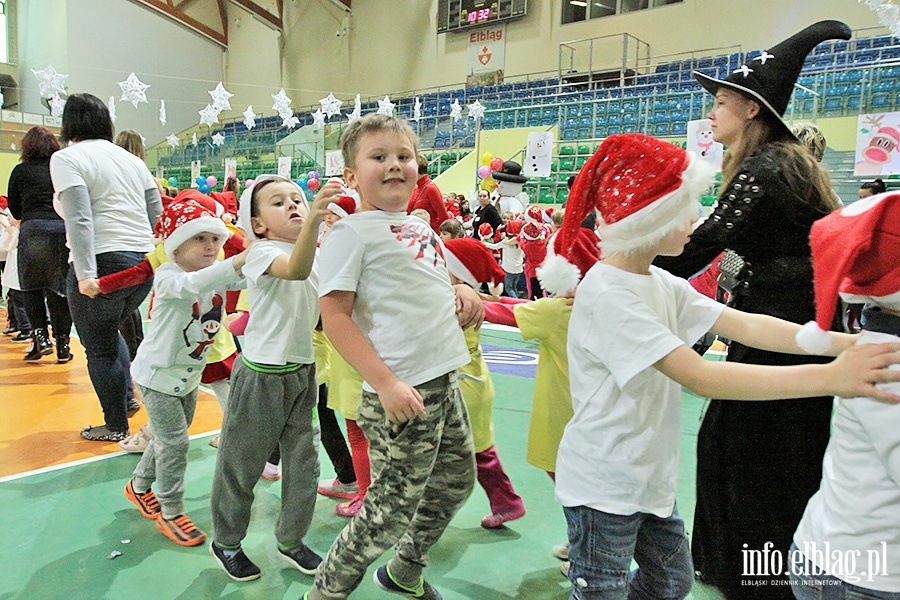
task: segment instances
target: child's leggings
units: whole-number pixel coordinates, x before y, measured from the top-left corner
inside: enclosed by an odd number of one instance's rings
[[[369,456],[369,442],[355,420],[345,419],[347,427],[348,439],[351,447],[352,461],[358,487],[358,496],[364,497],[371,483],[371,474]]]

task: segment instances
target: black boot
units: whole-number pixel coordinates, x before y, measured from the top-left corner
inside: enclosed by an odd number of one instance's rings
[[[67,363],[73,359],[69,344],[70,339],[69,335],[60,335],[56,337],[57,360],[57,364]]]
[[[27,361],[35,361],[46,355],[51,354],[53,350],[52,345],[48,337],[47,328],[35,328],[32,333],[33,345],[31,351],[23,359]]]

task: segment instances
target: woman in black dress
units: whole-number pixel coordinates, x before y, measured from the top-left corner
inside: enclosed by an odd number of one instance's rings
[[[24,307],[32,326],[33,346],[23,359],[30,361],[37,360],[53,351],[48,330],[47,311],[49,310],[53,333],[57,343],[57,362],[64,363],[72,359],[69,343],[72,322],[66,298],[66,279],[68,256],[64,222],[53,208],[53,186],[50,173],[50,156],[60,148],[53,133],[40,125],[29,130],[22,139],[21,163],[13,169],[8,183],[9,209],[14,218],[21,220],[17,263]]]
[[[698,226],[681,256],[657,259],[657,265],[685,278],[699,272],[724,250],[732,250],[743,264],[731,277],[730,305],[742,311],[765,314],[802,324],[815,318],[812,266],[808,238],[812,223],[838,207],[826,173],[791,133],[782,118],[804,58],[819,42],[834,38],[850,39],[850,30],[844,23],[825,21],[813,25],[753,59],[721,82],[696,72],[697,79],[717,99],[710,114],[715,140],[728,146],[719,201],[709,218]],[[819,487],[824,452],[828,442],[832,402],[830,397],[766,402],[711,400],[699,432],[697,447],[697,497],[692,538],[692,553],[698,578],[719,588],[729,599],[792,599],[786,567],[769,578],[745,572],[745,551],[763,551],[770,542],[786,564],[794,532],[809,498]],[[731,343],[726,360],[752,364],[785,365],[831,360],[769,352]]]

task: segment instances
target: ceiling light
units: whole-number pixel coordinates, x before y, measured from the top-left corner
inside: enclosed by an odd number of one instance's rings
[[[587,6],[587,2],[583,0],[569,0],[570,4],[573,5],[586,8]]]

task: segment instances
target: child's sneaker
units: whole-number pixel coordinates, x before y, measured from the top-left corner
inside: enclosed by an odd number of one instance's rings
[[[251,561],[245,554],[241,547],[234,551],[223,549],[214,542],[212,542],[209,547],[210,554],[215,558],[217,562],[234,581],[249,581],[257,579],[261,576],[261,572],[258,566]]]
[[[391,575],[387,566],[381,566],[373,575],[373,580],[376,585],[384,591],[422,600],[442,600],[441,594],[436,590],[420,575],[418,585],[412,588],[403,585],[397,582]]]
[[[359,511],[365,498],[361,496],[357,496],[347,502],[343,502],[338,504],[335,509],[336,514],[343,517],[350,518],[354,517]]]
[[[124,492],[125,497],[135,504],[143,516],[150,519],[157,519],[161,513],[160,503],[155,497],[154,493],[150,490],[142,494],[138,494],[133,487],[133,481],[129,480],[125,487]]]
[[[143,453],[146,449],[152,437],[152,435],[147,428],[147,425],[143,425],[137,433],[126,438],[118,443],[119,448],[126,452],[133,453]]]
[[[220,435],[216,435],[209,440],[208,444],[214,448],[218,448],[220,439]]]
[[[350,500],[354,499],[358,494],[359,489],[357,482],[345,484],[340,482],[337,477],[332,481],[325,480],[320,482],[317,489],[318,493],[325,496]]]
[[[32,335],[30,331],[26,332],[21,332],[21,330],[18,334],[12,337],[11,341],[15,343],[26,343],[32,341]]]
[[[119,442],[127,438],[129,434],[129,430],[115,431],[110,429],[105,426],[89,426],[81,431],[81,437],[87,440],[92,441]]]
[[[163,518],[161,514],[157,520],[157,528],[167,537],[177,544],[183,546],[194,546],[202,544],[207,538],[206,534],[194,525],[190,518],[186,515],[182,514],[171,520]]]
[[[563,576],[565,576],[567,579],[569,575],[570,563],[569,561],[562,561],[564,562],[560,563],[559,569]]]
[[[481,521],[481,527],[491,529],[500,527],[506,522],[518,519],[525,515],[526,511],[524,507],[520,507],[520,508],[501,513],[495,513],[484,517]]]
[[[570,543],[566,542],[552,547],[552,555],[557,558],[561,560],[565,561],[569,560],[569,544]]]
[[[281,474],[279,466],[271,463],[267,462],[261,475],[265,479],[271,481],[277,481],[281,479]]]
[[[279,555],[289,564],[293,566],[305,575],[315,575],[318,567],[324,559],[320,556],[303,544],[300,545],[290,550],[286,550],[278,549]]]

